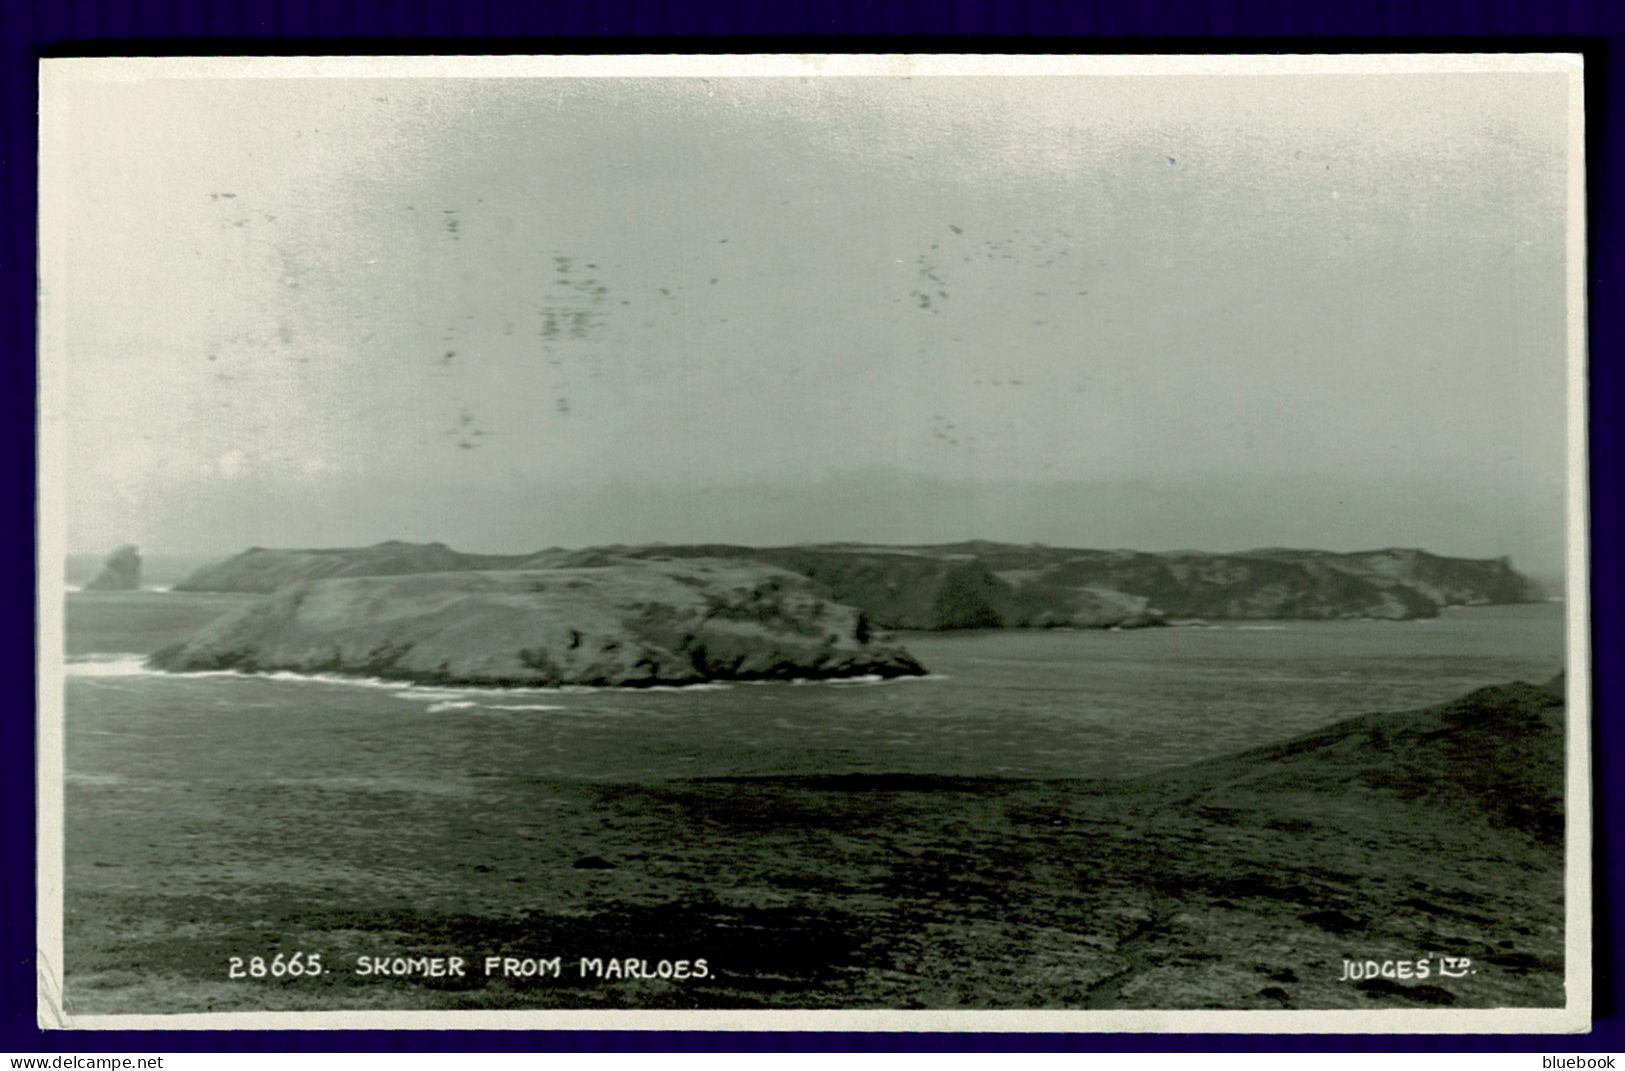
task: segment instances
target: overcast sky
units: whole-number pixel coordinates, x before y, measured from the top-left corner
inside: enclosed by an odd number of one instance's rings
[[[1151,548],[1409,545],[1559,568],[1564,504],[1566,78],[1559,74],[1270,77],[152,80],[64,85],[47,129],[47,358],[66,362],[68,549],[96,552],[127,541],[159,553],[434,538],[479,551],[654,540],[1002,539]]]

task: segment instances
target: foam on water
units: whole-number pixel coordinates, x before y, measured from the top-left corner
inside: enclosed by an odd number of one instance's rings
[[[87,589],[85,583],[68,582],[64,584],[62,589],[65,594],[129,594],[131,590],[150,594],[155,593],[170,594],[174,593],[172,587],[168,585],[143,585],[135,589],[126,589],[100,592]]]
[[[1181,631],[1225,631],[1262,632],[1297,631],[1297,625],[1284,623],[1232,623],[1214,622],[1203,619],[1182,619],[1167,622],[1167,627],[1161,628],[1126,629],[1114,627],[1105,631],[1112,632],[1134,633],[1138,636],[1172,635]],[[1326,622],[1309,622],[1312,627]],[[1368,619],[1357,619],[1367,623],[1376,623]]]
[[[699,682],[694,684],[645,686],[632,688],[602,688],[586,686],[579,687],[569,686],[559,690],[563,691],[574,690],[589,692],[633,690],[647,692],[727,691],[733,686],[724,682]]]
[[[180,673],[148,667],[145,654],[127,654],[79,656],[69,658],[63,668],[68,677],[148,677],[172,680],[206,679],[269,680],[277,681],[394,689],[402,687],[401,682],[375,678],[342,676],[334,674],[304,674],[287,671],[255,673],[231,670],[191,671]]]
[[[946,674],[929,673],[920,675],[887,677],[876,674],[865,675],[845,678],[792,678],[787,681],[781,680],[761,680],[741,682],[751,686],[770,686],[787,684],[793,687],[822,686],[871,686],[899,684],[914,681],[940,681],[949,679]]]
[[[566,685],[554,687],[526,686],[469,686],[420,685],[397,680],[323,673],[301,673],[290,671],[249,672],[238,670],[209,670],[178,672],[150,668],[143,654],[120,653],[76,656],[66,661],[65,672],[70,677],[151,677],[172,680],[201,679],[229,679],[251,681],[278,681],[391,690],[393,698],[439,703],[485,696],[503,697],[692,692],[718,692],[733,689],[734,683],[710,681],[676,685],[634,686],[606,686]],[[907,680],[943,680],[943,675],[929,674],[924,676],[887,678],[877,675],[827,679],[793,679],[791,685],[859,686],[884,684]],[[786,683],[781,681],[757,681],[740,683],[766,685]],[[540,705],[505,709],[558,709]],[[445,707],[441,709],[464,709],[460,707]]]
[[[70,658],[64,668],[67,675],[77,677],[117,677],[156,674],[145,666],[145,655],[135,654],[107,654]]]
[[[553,704],[507,704],[478,702],[473,699],[464,698],[438,701],[433,703],[426,708],[426,713],[443,713],[453,711],[538,712],[551,712],[570,711],[569,707]]]

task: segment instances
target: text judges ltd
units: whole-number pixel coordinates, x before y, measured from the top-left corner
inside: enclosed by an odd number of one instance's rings
[[[476,962],[457,956],[439,957],[361,956],[356,959],[354,973],[364,977],[398,977],[465,978],[473,971],[487,978],[530,979],[560,979],[569,970],[578,979],[611,981],[644,979],[678,981],[706,979],[712,975],[707,960],[580,957],[568,965],[563,958],[486,956]]]

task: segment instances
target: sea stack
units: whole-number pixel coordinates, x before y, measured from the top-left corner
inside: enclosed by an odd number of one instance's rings
[[[85,591],[130,591],[139,590],[141,585],[141,559],[137,547],[133,545],[123,545],[114,550],[107,558],[99,571],[91,581],[84,586]]]

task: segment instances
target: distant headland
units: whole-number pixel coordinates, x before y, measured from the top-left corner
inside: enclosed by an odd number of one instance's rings
[[[1272,548],[1233,553],[1094,550],[980,541],[904,546],[847,543],[770,547],[717,544],[609,546],[508,555],[467,554],[438,543],[389,542],[356,549],[252,549],[198,569],[173,586],[175,591],[271,593],[291,583],[324,579],[506,570],[605,568],[619,563],[705,559],[767,565],[805,577],[813,594],[863,611],[876,628],[908,630],[987,628],[1131,628],[1188,620],[1333,619],[1415,619],[1435,617],[1445,607],[1542,601],[1542,590],[1505,560],[1441,557],[1418,549],[1386,549],[1352,553]]]

